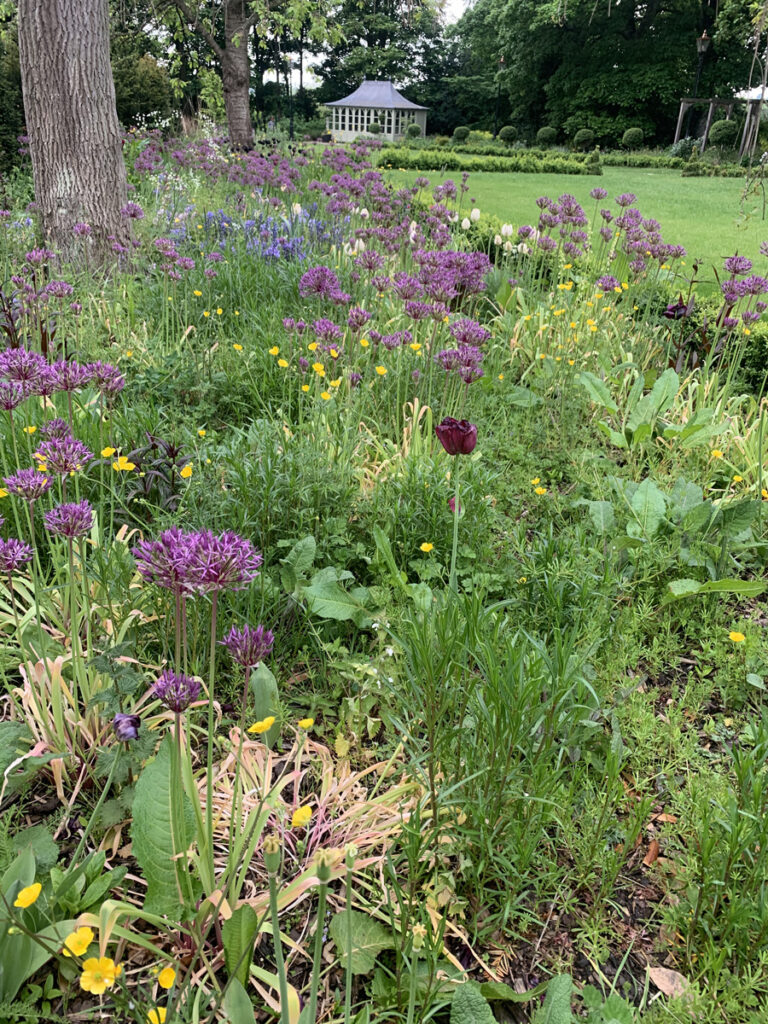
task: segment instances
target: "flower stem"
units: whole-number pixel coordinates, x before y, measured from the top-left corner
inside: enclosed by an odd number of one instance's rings
[[[457,593],[456,565],[458,542],[458,526],[460,509],[459,498],[460,493],[458,471],[454,469],[455,475],[454,516],[452,550],[449,582],[450,588]]]
[[[279,926],[277,887],[277,881],[276,874],[270,872],[268,876],[269,884],[269,900],[272,923],[275,960],[279,984],[280,998],[280,1024],[289,1024],[288,997],[285,969]]]
[[[322,955],[324,923],[326,905],[327,885],[321,882],[319,886],[313,966],[311,980],[310,998],[308,1024],[315,1024],[317,1008],[317,995],[319,984]]]
[[[213,695],[214,691],[217,615],[217,605],[218,591],[213,591],[212,598],[210,648],[210,660],[208,686],[208,717],[207,730],[208,734],[206,772],[206,844],[209,861],[209,869],[210,879],[214,878],[215,869],[213,835],[213,754],[214,732],[214,718]]]

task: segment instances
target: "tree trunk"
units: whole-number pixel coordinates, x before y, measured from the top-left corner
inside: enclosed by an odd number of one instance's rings
[[[220,56],[221,62],[223,90],[230,140],[233,149],[251,150],[253,144],[253,133],[250,112],[250,65],[248,51],[248,39],[250,31],[245,8],[245,0],[226,0],[224,8],[226,46]]]
[[[46,242],[69,259],[78,255],[86,244],[93,255],[101,258],[112,253],[112,239],[125,243],[129,234],[120,210],[127,200],[127,184],[110,61],[108,0],[19,0],[19,40],[23,94],[35,189],[35,198]],[[77,222],[89,224],[91,235],[73,234]]]

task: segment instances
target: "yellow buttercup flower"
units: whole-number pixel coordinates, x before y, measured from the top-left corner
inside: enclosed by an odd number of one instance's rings
[[[78,956],[84,956],[95,937],[93,930],[89,927],[79,927],[65,938],[62,953],[65,957]]]
[[[333,359],[339,358],[338,357],[338,352],[335,348],[331,348],[329,353]]]
[[[269,354],[273,356],[277,356],[278,355],[280,350],[278,346],[273,346],[273,347],[269,349]]]
[[[740,474],[735,474],[732,478],[733,483],[738,483],[743,482],[743,478]]]
[[[183,479],[189,479],[192,475],[193,470],[191,462],[182,468],[180,472],[180,477]]]
[[[336,379],[329,382],[329,383],[331,387],[337,388],[341,385],[342,381],[342,378],[338,378]]]
[[[244,350],[242,345],[238,343],[233,343],[233,347],[236,351],[240,351]]]
[[[314,724],[314,718],[309,717],[299,720],[298,725],[301,728],[307,730],[311,728]]]
[[[381,365],[377,365],[375,369],[378,375],[383,376],[387,374],[387,368]]]
[[[735,643],[739,643],[743,642],[746,638],[744,634],[738,631],[731,631],[728,635],[730,640]]]
[[[80,978],[80,987],[94,995],[101,995],[109,988],[113,987],[116,979],[121,974],[121,969],[111,958],[105,957],[97,958],[93,957],[86,960],[83,965],[83,972]]]
[[[116,461],[113,461],[112,466],[113,470],[118,472],[127,471],[131,471],[135,469],[135,464],[130,461],[127,457],[120,455]]]
[[[422,347],[421,343],[414,342],[409,345],[409,347],[415,352],[416,352],[420,351]]]
[[[292,815],[291,824],[291,828],[306,828],[312,817],[312,809],[308,806],[299,807]]]
[[[540,479],[539,477],[535,477],[530,481],[531,485],[535,486],[539,484],[540,483]]]
[[[281,358],[278,361],[278,366],[281,368],[287,368],[289,364],[285,359]]]
[[[100,453],[103,458],[110,458],[116,453],[116,449],[112,447],[105,447]]]
[[[40,883],[34,883],[21,889],[16,898],[13,905],[18,908],[27,908],[33,905],[37,900],[40,895],[42,887]]]
[[[431,542],[425,542],[420,545],[420,550],[425,553],[429,553],[433,550],[434,546]]]
[[[547,493],[547,489],[544,487],[539,486],[534,489],[534,493],[540,496],[541,496]]]
[[[320,396],[324,401],[330,400],[331,396],[331,394],[327,391],[323,391]]]
[[[167,966],[158,973],[157,980],[161,988],[168,990],[173,986],[176,976],[176,972],[174,968]]]
[[[319,362],[312,363],[312,369],[321,377],[325,376],[325,371],[323,363]]]
[[[193,294],[194,294],[195,297],[201,297],[202,295],[202,291],[198,290],[194,290]]]
[[[223,310],[220,306],[216,311],[217,315],[219,315],[219,316],[223,314]]]
[[[720,459],[724,457],[724,452],[718,449],[713,449],[711,452],[711,457],[713,458]]]
[[[34,434],[37,430],[37,426],[33,425],[23,427],[24,432],[30,435]]]
[[[210,317],[210,311],[206,310],[203,311],[203,316],[206,318]]]
[[[204,438],[206,435],[206,430],[201,428],[197,432],[197,433],[200,438]]]
[[[147,1018],[148,1024],[165,1024],[167,1016],[167,1011],[165,1007],[156,1007],[149,1011]]]
[[[309,392],[310,388],[309,384],[304,384],[301,386],[301,390],[306,393],[307,392]]]
[[[308,344],[308,349],[310,352],[314,352],[318,347],[318,343],[316,342],[312,342]]]
[[[9,492],[5,489],[4,488],[0,488],[0,498],[4,498],[7,497]]]
[[[363,348],[369,347],[369,343],[368,339],[364,338],[360,338],[360,343],[361,347],[365,347]]]
[[[270,730],[276,721],[275,716],[269,716],[264,719],[258,721],[248,728],[248,733],[260,735]]]

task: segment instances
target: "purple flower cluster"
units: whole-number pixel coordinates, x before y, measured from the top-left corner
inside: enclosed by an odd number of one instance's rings
[[[27,544],[15,538],[4,539],[0,538],[0,572],[8,576],[17,572],[26,564],[32,560],[32,548]]]
[[[93,522],[93,510],[88,500],[83,500],[77,503],[65,503],[57,506],[45,513],[44,517],[46,529],[53,535],[63,537],[71,541],[88,533],[91,529]]]
[[[474,320],[467,318],[462,318],[452,323],[449,327],[449,332],[459,345],[470,346],[478,346],[484,344],[491,336],[491,332]]]
[[[274,643],[274,634],[260,625],[254,628],[247,624],[240,629],[233,626],[228,634],[219,642],[226,647],[235,662],[246,668],[251,668],[259,664],[271,653]]]
[[[184,712],[199,696],[201,688],[199,680],[191,676],[165,669],[160,675],[152,688],[152,694],[176,714]]]
[[[21,469],[3,480],[5,486],[9,492],[31,503],[37,500],[50,489],[52,481],[49,477],[35,468]]]
[[[443,367],[447,373],[455,372],[467,385],[483,376],[482,364],[483,354],[480,349],[472,345],[459,345],[457,349],[443,349],[435,355],[435,361]]]
[[[329,300],[337,304],[348,304],[352,298],[342,291],[340,282],[336,274],[327,267],[321,265],[312,268],[303,274],[299,283],[300,294],[303,298],[316,297]]]
[[[94,458],[93,454],[81,441],[69,436],[44,441],[39,445],[35,457],[45,466],[47,471],[57,475],[64,475],[79,471]]]
[[[189,594],[211,593],[222,590],[236,590],[245,588],[256,576],[263,559],[250,542],[231,531],[216,534],[209,530],[197,531],[184,531],[176,526],[162,533],[157,540],[140,542],[132,551],[139,572],[146,581],[178,593]]]

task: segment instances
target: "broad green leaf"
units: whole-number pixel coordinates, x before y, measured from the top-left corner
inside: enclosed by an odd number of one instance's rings
[[[174,854],[186,850],[194,829],[193,809],[186,795],[182,801],[183,812],[181,826],[182,835],[178,837],[179,850],[175,852],[172,836],[172,799],[181,781],[171,779],[171,737],[167,736],[159,748],[155,759],[145,766],[136,784],[133,806],[132,851],[142,870],[147,886],[144,908],[149,913],[168,916],[172,921],[178,921],[181,908],[178,890]]]
[[[13,721],[1,721],[0,726],[0,780],[8,767],[24,752],[29,749],[29,733],[24,723]]]
[[[712,526],[721,519],[721,513],[711,502],[705,501],[689,509],[684,515],[682,526],[685,531],[689,533],[707,533]]]
[[[314,562],[316,551],[316,542],[314,537],[310,535],[297,542],[286,557],[281,560],[280,576],[282,585],[285,591],[298,601],[301,596],[301,592],[306,582],[305,574],[310,570]]]
[[[364,599],[367,599],[368,593],[364,588],[356,588],[354,593],[350,594],[341,587],[337,581],[340,574],[335,568],[321,570],[314,576],[310,585],[303,593],[308,602],[311,612],[319,617],[339,621],[352,620],[361,610],[365,611]],[[352,574],[347,572],[344,578],[350,578]]]
[[[605,382],[593,374],[587,371],[583,371],[578,375],[578,380],[586,390],[591,400],[595,403],[601,405],[610,413],[615,415],[617,411],[617,407],[612,398]]]
[[[690,596],[698,593],[701,589],[702,585],[699,581],[687,578],[684,578],[668,582],[668,589],[670,596],[667,600]]]
[[[373,530],[373,534],[377,549],[379,553],[384,560],[389,570],[392,582],[399,587],[404,587],[407,580],[407,575],[399,570],[395,561],[390,542],[383,530],[378,525],[374,525]]]
[[[83,894],[81,901],[81,909],[86,910],[90,909],[104,898],[110,890],[121,882],[128,870],[127,866],[123,865],[113,869],[96,879],[91,883]]]
[[[451,1003],[450,1024],[495,1024],[495,1018],[488,1003],[482,994],[480,987],[476,982],[469,981],[458,987]]]
[[[39,824],[22,830],[19,834],[13,837],[11,841],[12,848],[19,852],[25,849],[32,849],[38,869],[46,871],[55,865],[58,859],[59,853],[58,845],[44,825]]]
[[[223,1001],[223,1007],[227,1017],[228,1024],[255,1024],[255,1016],[252,1004],[242,983],[236,978],[232,978],[229,983]]]
[[[651,539],[656,533],[665,516],[666,502],[665,497],[658,487],[649,477],[640,483],[632,497],[630,507],[635,519],[628,522],[627,531],[629,536]]]
[[[615,524],[615,517],[613,507],[611,502],[603,500],[588,501],[588,508],[589,514],[596,531],[600,536],[604,536],[612,531]]]
[[[614,430],[611,426],[604,421],[600,421],[597,425],[600,430],[619,448],[626,449],[628,446],[627,438],[623,432]]]
[[[673,600],[696,595],[712,593],[732,593],[747,597],[755,597],[763,593],[768,585],[758,580],[746,580],[735,578],[725,578],[717,580],[711,580],[704,583],[690,579],[683,579],[672,581],[668,584],[669,593],[665,598],[663,603],[668,603]]]
[[[0,1002],[9,1002],[14,999],[22,985],[40,969],[52,956],[46,947],[60,948],[63,944],[64,939],[77,925],[76,920],[65,920],[43,928],[37,933],[44,944],[38,943],[35,939],[19,932],[8,933],[5,927],[0,930]]]
[[[279,690],[275,676],[267,666],[262,663],[250,675],[249,684],[254,700],[254,721],[260,721],[271,716],[279,717]],[[275,744],[280,732],[280,725],[277,721],[265,734],[261,734],[261,738],[270,748]]]
[[[670,495],[670,502],[672,507],[677,514],[681,516],[685,515],[691,510],[703,502],[703,492],[700,486],[683,478],[679,478],[676,482]]]
[[[508,393],[505,393],[505,400],[508,405],[520,408],[533,408],[541,404],[542,399],[531,390],[521,385],[512,385]]]
[[[350,968],[353,974],[368,974],[374,969],[376,956],[384,950],[394,948],[392,933],[375,919],[366,914],[356,911],[341,911],[332,918],[329,929],[330,934],[334,941],[342,964],[346,967],[348,915],[351,915],[352,940],[352,952]]]
[[[573,985],[570,975],[558,975],[551,979],[548,986],[544,1004],[532,1018],[533,1024],[572,1024],[573,1020],[571,1009],[571,1001]]]
[[[259,926],[259,917],[249,904],[244,903],[235,909],[230,917],[222,926],[222,934],[226,967],[229,975],[239,981],[243,987],[247,984],[255,939]]]
[[[744,532],[751,524],[757,515],[760,506],[760,502],[748,499],[734,502],[720,503],[718,507],[722,515],[722,522],[720,528],[725,535],[732,538]]]
[[[645,420],[647,411],[649,410],[649,396],[642,397],[645,384],[644,378],[641,374],[636,377],[627,396],[626,403],[626,408],[628,413],[624,425],[634,432],[637,426]]]
[[[678,376],[674,369],[668,368],[655,382],[649,396],[654,418],[664,413],[672,404],[678,392],[680,384]]]

